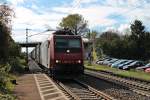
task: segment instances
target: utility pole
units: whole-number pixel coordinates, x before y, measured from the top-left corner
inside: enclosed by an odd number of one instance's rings
[[[26,28],[26,44],[28,44],[28,31],[31,29]],[[28,66],[28,46],[26,46],[26,60]]]
[[[88,53],[89,65],[93,64],[92,63],[92,58],[93,54],[92,56],[93,52],[92,54],[92,48],[90,47],[89,51],[88,49]],[[89,28],[89,41],[93,40],[91,38],[91,33]]]

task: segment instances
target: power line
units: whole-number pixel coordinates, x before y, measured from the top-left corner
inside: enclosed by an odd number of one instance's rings
[[[31,30],[31,29],[26,28],[26,43],[28,43],[28,31]],[[28,47],[26,47],[26,61],[27,61],[27,64],[28,64]],[[27,65],[28,66],[28,65]]]
[[[46,32],[51,31],[57,31],[53,29],[49,29],[47,30],[46,30],[42,32],[37,33],[29,36],[27,37],[33,37],[31,36],[39,35]],[[48,35],[48,34],[47,33],[47,35]]]

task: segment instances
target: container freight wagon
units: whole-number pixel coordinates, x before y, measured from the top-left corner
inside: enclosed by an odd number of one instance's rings
[[[32,51],[34,51],[36,55],[35,56],[37,57],[33,57],[31,58],[35,58],[36,61],[43,66],[44,69],[48,71],[51,75],[56,76],[76,76],[82,74],[83,74],[84,70],[83,57],[83,42],[81,36],[73,35],[68,31],[60,30],[62,31],[57,31],[52,34],[48,40],[44,42],[40,45],[39,45],[34,49],[37,49]]]

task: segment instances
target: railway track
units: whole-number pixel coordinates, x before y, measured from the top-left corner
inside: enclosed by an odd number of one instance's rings
[[[141,95],[143,95],[149,97],[150,97],[150,83],[147,83],[137,82],[133,80],[129,80],[124,78],[119,77],[103,72],[98,72],[87,70],[85,70],[85,74],[94,76],[95,77],[103,79],[108,81],[113,82],[117,84],[119,84],[126,87],[130,90],[135,92]]]
[[[147,94],[142,91],[140,91],[138,90],[133,88],[131,89],[120,84],[115,83],[115,82],[103,79],[103,77],[101,78],[97,78],[97,77],[85,74],[86,75],[84,75],[78,79],[80,80],[80,81],[85,83],[89,85],[94,88],[95,88],[99,91],[103,91],[102,92],[107,94],[111,96],[112,97],[113,97],[118,100],[150,100],[150,97],[140,94],[143,92],[143,94]],[[138,93],[139,92],[141,93]]]
[[[100,82],[95,81],[92,77],[92,79],[85,78],[87,77],[89,77],[90,76],[85,74],[86,77],[84,77],[84,79],[80,79],[83,80],[85,79],[86,81],[72,80],[74,81],[67,82],[69,81],[63,82],[57,81],[58,85],[59,88],[61,89],[68,99],[69,100],[115,100],[113,99],[116,98],[118,100],[148,100],[150,99],[150,95],[149,92],[139,89],[125,85],[121,83],[120,82],[121,81],[117,81],[114,79],[109,79],[112,77],[105,77],[101,76],[101,79],[106,81],[110,81],[104,83],[100,81]],[[93,86],[90,84],[88,84],[90,79],[91,80],[93,81]],[[99,78],[100,76],[96,74],[97,80],[101,80]],[[102,91],[101,93],[100,91],[102,90],[97,87],[101,87],[103,88]],[[89,75],[93,77],[95,77],[94,73],[93,75]],[[122,98],[129,98],[127,99],[120,99]],[[108,83],[109,83],[109,85],[105,85]],[[83,82],[85,83],[87,84],[83,84]],[[137,98],[139,98],[141,99],[135,99]],[[93,89],[96,88],[97,90]],[[142,99],[140,98],[144,98],[145,99]],[[108,96],[109,94],[111,96]],[[102,87],[107,87],[105,88]],[[110,97],[115,97],[113,98]],[[116,84],[120,84],[118,85]],[[106,95],[107,93],[108,95]],[[86,74],[86,71],[85,72]],[[101,84],[102,83],[104,84]],[[120,85],[121,84],[121,87]],[[92,88],[93,87],[95,88]],[[132,99],[129,99],[130,98]]]
[[[71,98],[75,100],[115,100],[114,98],[110,97],[110,96],[103,93],[99,91],[98,91],[95,89],[83,83],[78,80],[73,80],[65,82],[60,82],[58,83],[61,87],[63,90],[64,91],[70,94]]]
[[[43,76],[39,75],[39,72],[36,79],[38,81],[39,91],[41,91],[40,93],[45,100],[46,97],[46,100],[52,98],[56,98],[61,100],[65,99],[63,100],[114,100],[115,97],[115,99],[120,100],[150,100],[149,94],[149,90],[146,91],[139,88],[134,88],[134,86],[130,86],[124,85],[119,81],[114,80],[116,79],[111,79],[111,77],[108,78],[107,76],[105,77],[95,74],[88,76],[90,75],[84,75],[85,77],[69,82],[63,82],[57,81],[58,88],[62,90],[60,91],[63,91],[63,94],[61,93],[58,94],[58,92],[53,90],[53,86],[54,85],[50,84],[47,76],[46,81]],[[106,75],[108,74],[100,73]],[[93,78],[88,78],[91,76]],[[64,93],[66,97],[63,96]],[[108,97],[110,96],[113,97],[113,98]],[[85,73],[87,72],[86,70]],[[96,76],[97,78],[94,77]],[[98,92],[101,91],[103,92]],[[100,78],[101,76],[101,80]],[[49,85],[53,85],[51,86]],[[59,98],[58,96],[59,94]],[[52,92],[53,91],[55,92]],[[109,95],[106,95],[107,94]]]
[[[150,81],[142,79],[131,77],[124,76],[116,74],[111,71],[105,71],[92,69],[86,68],[86,70],[92,71],[100,73],[107,74],[108,75],[109,73],[109,75],[117,77],[128,80],[138,83],[148,85],[150,85]]]
[[[63,82],[57,81],[59,80],[54,80],[47,75],[45,74],[34,74],[34,75],[38,89],[41,99],[42,100],[115,100],[115,99],[110,97],[110,96],[103,93],[83,83],[78,80],[71,80]]]

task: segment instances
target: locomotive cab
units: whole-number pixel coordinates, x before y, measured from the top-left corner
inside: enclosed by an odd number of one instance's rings
[[[57,35],[59,36],[54,36],[54,71],[56,75],[60,74],[65,75],[77,75],[82,74],[84,69],[83,66],[83,51],[82,46],[83,48],[82,41],[82,40],[80,36],[72,36],[68,35],[62,36],[64,35]]]
[[[83,74],[84,70],[83,61],[83,45],[81,36],[66,34],[53,34],[53,40],[52,38],[53,44],[53,48],[51,48],[54,54],[50,62],[51,62],[50,68],[52,73],[54,74],[54,76],[58,75],[63,76],[69,76],[67,75],[71,76],[75,76]]]
[[[74,35],[69,31],[64,31],[60,30],[62,31],[57,31],[50,35],[50,38],[46,41],[39,45],[33,50],[31,54],[35,59],[41,66],[44,70],[45,71],[49,73],[53,76],[55,77],[59,76],[64,78],[68,77],[68,76],[72,78],[73,77],[79,76],[79,75],[83,74],[84,70],[83,61],[83,44],[81,36]],[[35,57],[34,55],[35,53]]]

